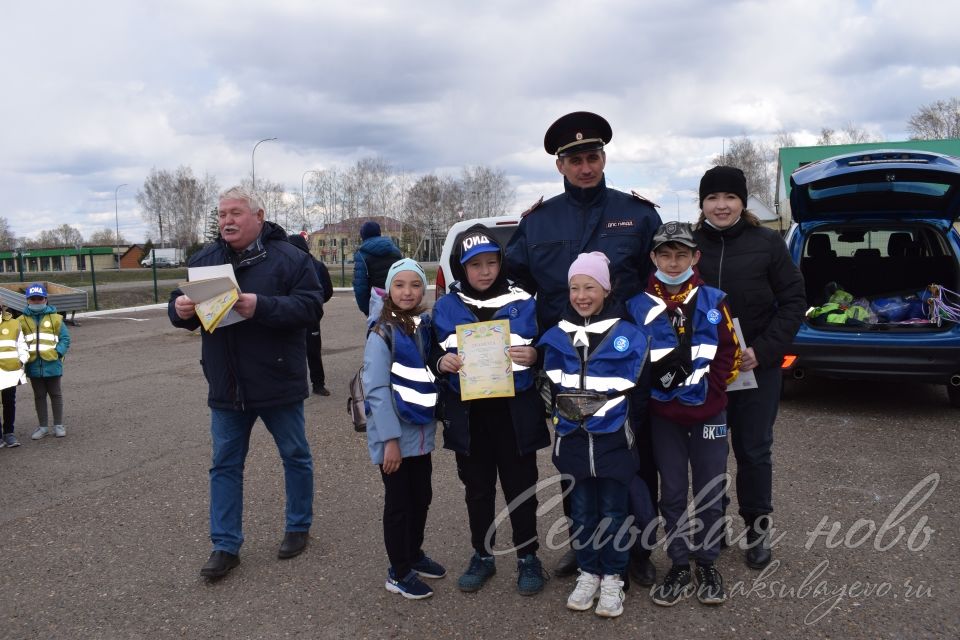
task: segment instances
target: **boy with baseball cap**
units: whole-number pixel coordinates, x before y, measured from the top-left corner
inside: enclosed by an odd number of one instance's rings
[[[657,270],[650,276],[646,291],[627,301],[627,308],[635,320],[650,336],[651,391],[650,410],[654,453],[661,480],[660,509],[664,519],[672,568],[650,594],[657,605],[672,606],[695,591],[703,604],[719,604],[727,600],[722,578],[714,564],[720,553],[720,540],[725,532],[721,502],[725,483],[728,446],[726,419],[726,385],[736,377],[740,352],[724,292],[705,285],[695,269],[700,253],[689,224],[669,221],[656,231],[650,256]],[[701,520],[691,540],[689,533],[692,523],[687,520],[688,466],[692,471],[695,517]],[[696,570],[692,576],[689,557],[696,559]]]

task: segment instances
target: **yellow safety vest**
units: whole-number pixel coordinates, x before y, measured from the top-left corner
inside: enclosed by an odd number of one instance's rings
[[[38,355],[44,361],[56,361],[59,356],[55,349],[59,341],[59,334],[62,322],[62,316],[53,313],[41,316],[39,329],[33,316],[24,315],[19,318],[29,350],[29,362],[34,362]]]
[[[18,347],[18,338],[21,332],[20,320],[14,318],[8,313],[4,313],[0,319],[0,370],[7,371],[18,371],[23,369],[23,364],[20,359],[20,355]]]

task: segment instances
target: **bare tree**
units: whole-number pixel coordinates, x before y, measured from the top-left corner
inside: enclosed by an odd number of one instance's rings
[[[910,117],[907,128],[911,139],[918,139],[927,140],[960,138],[960,98],[954,97],[947,100],[939,100],[928,105],[921,106],[915,114]]]
[[[464,197],[464,216],[468,218],[475,218],[497,216],[504,214],[508,205],[513,201],[515,190],[507,179],[504,171],[500,169],[494,169],[484,166],[464,167],[461,174]]]
[[[419,178],[407,192],[405,200],[404,211],[407,231],[415,238],[418,254],[423,254],[424,259],[435,259],[439,250],[439,244],[448,227],[457,221],[463,206],[463,188],[459,182],[449,177],[440,178],[432,173]]]
[[[121,244],[126,244],[126,241],[122,235],[117,240],[115,231],[109,228],[105,228],[93,233],[90,237],[88,242],[92,245],[97,246],[115,246]]]
[[[161,245],[169,241],[182,249],[198,242],[204,233],[207,213],[210,207],[215,205],[219,187],[215,177],[205,173],[202,179],[196,178],[189,166],[180,166],[174,172],[153,168],[145,181],[142,189],[137,192],[137,201],[142,209],[142,215],[152,231],[157,231]]]
[[[44,230],[39,233],[37,241],[40,247],[72,247],[80,245],[84,242],[82,234],[75,228],[66,224],[64,224],[52,230]]]
[[[775,177],[774,156],[773,150],[762,142],[755,142],[746,137],[732,139],[725,154],[714,157],[711,163],[713,166],[726,165],[740,168],[744,173],[746,177],[748,192],[768,204],[773,203],[773,181]]]
[[[0,217],[0,250],[11,251],[17,246],[17,240],[9,224],[8,220],[4,217]]]
[[[872,142],[881,142],[882,138],[874,136],[863,128],[856,125],[851,122],[847,122],[839,131],[829,127],[823,127],[816,143],[818,145],[829,145],[854,144]]]
[[[170,204],[170,196],[173,190],[173,176],[166,170],[158,170],[154,167],[144,181],[142,189],[137,190],[136,199],[142,210],[142,215],[151,230],[157,230],[162,245],[164,234],[164,218],[169,215]]]
[[[276,223],[288,231],[294,228],[300,228],[301,211],[299,195],[295,196],[288,192],[283,184],[264,179],[257,183],[257,192],[263,201],[265,209],[265,218]],[[245,180],[241,183],[248,188],[252,187],[252,182]]]

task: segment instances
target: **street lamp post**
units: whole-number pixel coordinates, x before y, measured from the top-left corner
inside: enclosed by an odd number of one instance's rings
[[[118,192],[121,187],[128,186],[126,183],[117,186],[115,190],[115,214],[116,232],[115,241],[117,252],[117,271],[120,271],[120,261],[121,253],[120,255],[119,230],[118,205]]]
[[[302,174],[301,183],[301,189],[302,211],[302,223],[305,224],[307,223],[305,212],[305,201],[304,180],[306,175],[310,173],[320,173],[320,170],[307,170]]]
[[[271,138],[263,139],[259,140],[254,146],[251,156],[252,172],[252,187],[254,191],[256,190],[255,179],[255,153],[258,146],[263,142],[277,140],[276,136]]]

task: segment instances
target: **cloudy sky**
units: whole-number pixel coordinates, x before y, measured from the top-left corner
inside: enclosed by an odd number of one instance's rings
[[[57,1],[5,3],[2,65],[0,187],[5,205],[0,213],[20,237],[68,223],[87,235],[115,224],[115,188],[125,182],[117,200],[121,235],[138,242],[147,234],[134,197],[151,168],[191,167],[196,175],[214,174],[223,188],[249,175],[253,145],[262,138],[278,137],[256,149],[256,174],[297,191],[304,170],[348,165],[375,154],[408,173],[457,172],[461,166],[483,164],[503,169],[517,189],[516,211],[540,196],[558,193],[562,182],[541,144],[545,128],[557,117],[572,110],[594,110],[609,119],[615,135],[608,148],[607,183],[625,190],[634,189],[661,203],[663,215],[692,215],[698,178],[727,140],[745,135],[770,141],[780,131],[792,132],[800,144],[812,144],[821,128],[853,123],[888,141],[905,139],[906,122],[921,104],[960,95],[960,3],[950,0],[928,2],[819,0],[753,2],[610,0],[583,2],[301,0],[168,0],[163,2]]]

